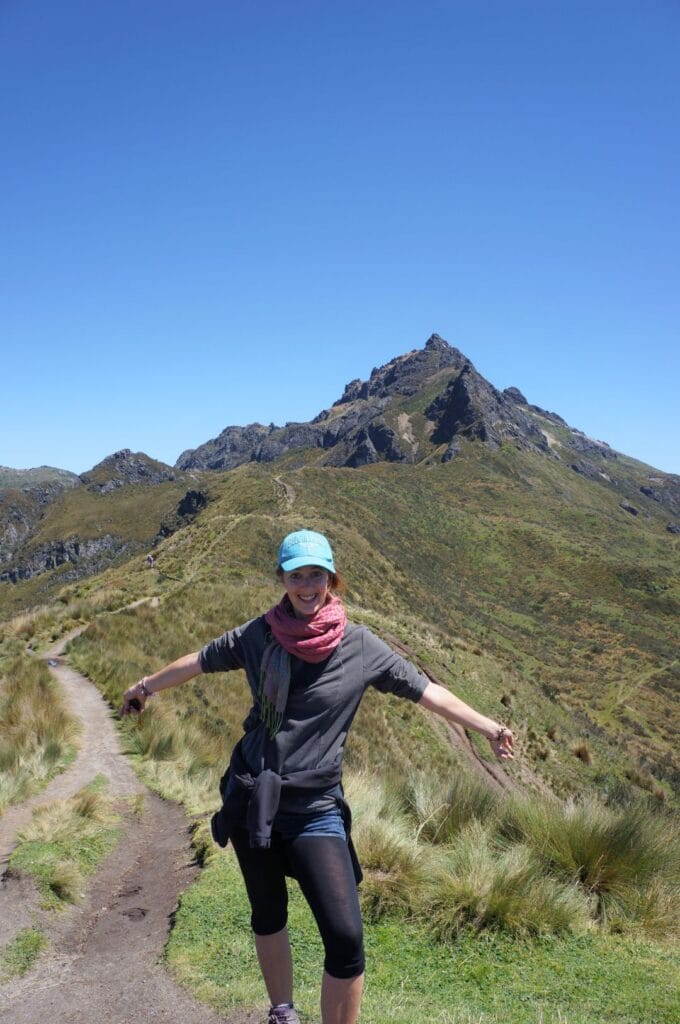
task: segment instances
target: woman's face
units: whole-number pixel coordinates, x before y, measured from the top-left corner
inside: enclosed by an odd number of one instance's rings
[[[316,614],[325,605],[329,591],[329,572],[321,567],[309,565],[287,572],[283,571],[283,583],[297,618],[307,618]]]

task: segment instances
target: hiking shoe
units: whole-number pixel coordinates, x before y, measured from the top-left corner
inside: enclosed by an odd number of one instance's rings
[[[293,1007],[288,1005],[271,1007],[269,1011],[268,1024],[301,1024],[299,1016]]]

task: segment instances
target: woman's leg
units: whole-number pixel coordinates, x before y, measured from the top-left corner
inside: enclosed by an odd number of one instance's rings
[[[355,1024],[358,1018],[363,984],[364,962],[363,933],[356,882],[346,841],[336,836],[303,835],[286,843],[289,858],[301,888],[315,917],[324,944],[325,954],[325,970],[322,983],[321,1006],[323,1024]]]
[[[255,944],[260,967],[272,1006],[293,1002],[293,971],[291,950],[287,927],[271,935],[261,935],[255,934]]]
[[[258,959],[270,1000],[273,1005],[292,1002],[293,974],[291,950],[286,926],[288,897],[285,876],[285,855],[281,841],[272,836],[272,846],[268,849],[251,849],[247,831],[243,828],[236,828],[230,836],[243,876],[251,906],[251,919]]]
[[[354,1024],[358,1019],[363,988],[364,974],[348,979],[334,978],[325,971],[323,976],[321,994],[321,1011],[323,1024]]]

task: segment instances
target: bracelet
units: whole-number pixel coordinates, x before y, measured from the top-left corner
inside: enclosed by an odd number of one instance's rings
[[[148,699],[154,696],[154,692],[149,690],[147,686],[147,677],[143,677],[138,684],[141,694],[147,699]]]
[[[504,726],[500,726],[497,732],[493,738],[492,738],[494,742],[499,743],[508,735],[510,734],[510,730]]]

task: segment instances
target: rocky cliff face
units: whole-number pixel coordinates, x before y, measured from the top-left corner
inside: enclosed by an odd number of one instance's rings
[[[485,380],[474,368],[471,363],[466,362],[457,376],[450,380],[445,390],[425,411],[434,424],[432,440],[435,444],[451,444],[457,437],[480,441],[496,449],[506,440],[513,442],[521,449],[535,449],[548,453],[549,446],[544,434],[532,419],[521,408],[523,395],[514,388],[508,393],[501,393]]]
[[[197,448],[182,452],[175,466],[181,470],[197,469],[226,470],[249,461],[270,462],[295,449],[318,449],[323,455],[321,464],[354,467],[377,461],[401,461],[411,457],[400,444],[396,432],[383,421],[382,414],[394,399],[414,395],[442,370],[460,369],[469,362],[462,354],[437,335],[432,335],[422,350],[416,350],[394,359],[384,366],[374,369],[368,381],[354,380],[347,385],[341,397],[330,410],[323,410],[310,423],[288,423],[282,427],[255,423],[244,427],[229,425],[220,435]]]
[[[12,583],[31,578],[68,563],[74,567],[72,572],[62,575],[61,580],[65,582],[96,572],[102,571],[112,559],[124,554],[129,545],[120,539],[110,535],[98,538],[82,539],[77,536],[36,547],[29,551],[19,560],[17,565],[0,573],[0,581],[8,581]]]
[[[81,488],[103,494],[131,485],[152,486],[178,478],[176,470],[145,455],[125,449],[110,455],[91,470],[80,477],[47,467],[36,470],[4,470],[3,481],[33,481],[20,489],[6,487],[0,490],[0,582],[16,583],[69,564],[71,568],[61,573],[60,578],[63,582],[102,570],[113,560],[141,546],[113,532],[94,536],[83,535],[82,525],[73,520],[75,530],[62,538],[43,543],[36,540],[43,518],[51,516],[51,505],[69,488]]]
[[[30,536],[49,505],[64,492],[64,483],[54,480],[19,489],[7,488],[0,490],[0,568],[10,564],[26,539]]]

